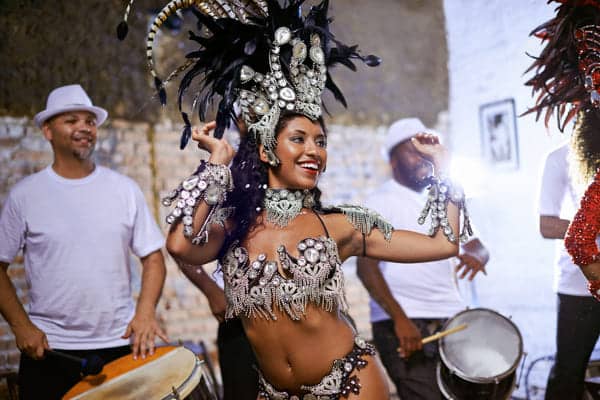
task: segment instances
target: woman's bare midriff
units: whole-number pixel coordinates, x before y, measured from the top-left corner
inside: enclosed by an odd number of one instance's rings
[[[300,390],[300,385],[311,385],[318,384],[324,376],[331,371],[333,360],[343,357],[349,353],[353,347],[355,334],[349,324],[342,317],[312,305],[307,305],[306,316],[299,321],[293,321],[285,313],[279,313],[277,322],[258,318],[243,319],[244,326],[249,340],[255,351],[260,368],[266,379],[279,390],[294,392]]]

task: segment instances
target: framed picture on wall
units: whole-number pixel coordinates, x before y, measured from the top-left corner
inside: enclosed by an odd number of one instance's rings
[[[483,158],[494,167],[505,169],[518,169],[519,165],[519,157],[515,105],[514,98],[483,104],[479,108],[482,151]]]

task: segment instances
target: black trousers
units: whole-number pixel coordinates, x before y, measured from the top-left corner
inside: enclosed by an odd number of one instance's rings
[[[256,400],[258,393],[258,375],[255,369],[257,362],[252,349],[243,329],[242,322],[238,319],[233,319],[219,324],[217,342],[220,366],[224,392],[223,400]]]
[[[373,341],[378,351],[383,364],[390,378],[394,382],[399,397],[403,400],[440,400],[444,398],[438,387],[436,376],[436,367],[439,360],[437,342],[427,343],[421,351],[413,353],[408,359],[401,358],[398,353],[399,342],[395,333],[392,319],[372,323]],[[439,331],[445,321],[441,319],[410,319],[420,331],[423,338]]]
[[[77,362],[54,355],[48,355],[42,360],[34,360],[22,352],[20,361],[18,381],[19,389],[19,396],[20,400],[59,400],[72,387],[80,381],[82,377],[81,370],[81,365]],[[130,346],[120,346],[122,347],[88,350],[68,350],[52,349],[60,352],[81,358],[85,358],[95,355],[99,357],[106,363],[131,353]]]
[[[600,333],[600,302],[591,297],[575,296],[558,294],[557,305],[558,306],[555,362],[551,370],[548,378],[545,396],[545,400],[580,400],[583,394],[585,373],[590,357]]]

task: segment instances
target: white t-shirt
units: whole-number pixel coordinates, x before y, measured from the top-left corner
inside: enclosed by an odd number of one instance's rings
[[[460,295],[457,285],[454,270],[454,265],[451,259],[446,259],[432,262],[404,264],[380,261],[379,266],[392,294],[402,307],[409,318],[448,318],[463,310],[466,306]],[[399,184],[391,178],[371,194],[366,201],[366,206],[378,212],[397,229],[427,233],[429,227],[427,222],[423,225],[418,224],[417,219],[426,202],[426,193],[418,193]],[[371,314],[371,321],[375,322],[390,318],[380,306],[372,298],[370,302]]]
[[[556,216],[571,221],[580,201],[580,197],[577,193],[569,177],[568,158],[568,143],[548,153],[544,166],[540,190],[538,211],[539,215],[550,216]],[[566,250],[563,240],[557,240],[554,274],[554,290],[558,293],[579,296],[590,296],[587,287],[587,281],[580,268],[573,263],[570,256]]]
[[[23,248],[26,277],[30,286],[28,312],[33,323],[45,332],[51,347],[63,349],[91,349],[127,345],[128,341],[121,338],[135,311],[130,285],[130,249],[137,257],[143,257],[161,248],[164,244],[164,238],[152,216],[137,184],[129,178],[98,165],[92,174],[82,179],[66,179],[56,174],[51,167],[25,178],[14,186],[7,198],[0,215],[0,261],[10,263]]]

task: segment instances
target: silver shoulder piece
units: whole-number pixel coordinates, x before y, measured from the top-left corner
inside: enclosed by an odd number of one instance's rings
[[[352,205],[339,205],[334,208],[341,210],[342,212],[353,226],[363,234],[367,235],[375,228],[379,229],[383,234],[386,241],[390,242],[393,229],[393,226],[378,213],[370,209],[364,207]]]

